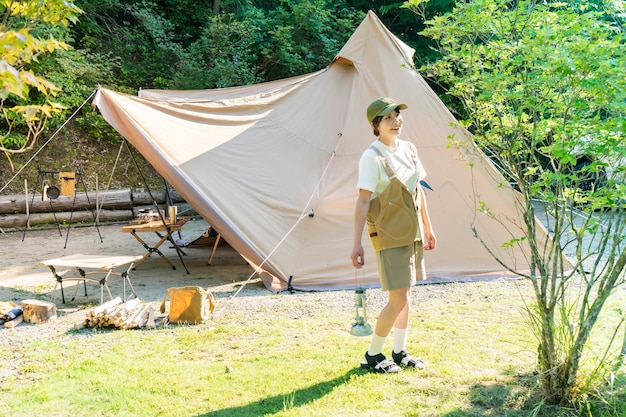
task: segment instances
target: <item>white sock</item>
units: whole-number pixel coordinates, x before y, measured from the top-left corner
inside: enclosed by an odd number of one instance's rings
[[[386,339],[386,336],[379,336],[375,333],[374,333],[371,340],[370,346],[367,352],[370,356],[374,356],[381,353]]]
[[[401,329],[393,327],[394,346],[393,350],[395,353],[399,353],[406,349],[406,345],[408,333],[408,328]]]

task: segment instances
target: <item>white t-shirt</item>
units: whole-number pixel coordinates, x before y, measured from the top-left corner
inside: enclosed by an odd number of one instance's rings
[[[398,139],[396,149],[391,149],[377,139],[373,144],[385,157],[398,178],[407,188],[412,194],[417,187],[419,180],[425,178],[426,173],[419,159],[414,145],[410,142]],[[390,181],[381,162],[376,152],[368,147],[363,153],[359,162],[359,173],[357,185],[357,189],[363,189],[372,192],[372,198],[374,198],[383,191],[389,185]]]

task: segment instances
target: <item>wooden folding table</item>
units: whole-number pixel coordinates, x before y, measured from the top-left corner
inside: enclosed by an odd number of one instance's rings
[[[143,258],[140,256],[115,256],[75,254],[58,258],[41,261],[38,265],[48,266],[56,280],[55,287],[53,293],[60,284],[63,304],[65,303],[63,283],[67,281],[83,281],[86,297],[87,295],[86,281],[97,283],[101,285],[101,305],[103,301],[103,292],[106,287],[106,289],[110,298],[113,299],[107,283],[109,276],[114,275],[119,276],[123,278],[123,296],[126,301],[126,283],[130,288],[132,295],[136,295],[130,279],[130,272],[135,262]],[[72,268],[72,270],[57,272],[57,268]],[[76,297],[79,285],[77,285],[72,302]],[[79,275],[69,274],[74,268]],[[116,272],[114,269],[124,267],[121,272]]]
[[[185,253],[175,242],[171,234],[181,230],[184,224],[188,222],[191,218],[177,218],[175,224],[171,224],[169,217],[164,220],[159,219],[147,223],[135,224],[130,224],[122,227],[122,232],[129,233],[148,251],[134,266],[135,269],[149,257],[156,252],[172,269],[176,269],[175,265],[163,254],[159,248],[165,241],[170,241],[177,252],[180,259],[188,274],[189,272],[182,258]],[[153,232],[161,239],[152,247],[142,239],[137,233]]]

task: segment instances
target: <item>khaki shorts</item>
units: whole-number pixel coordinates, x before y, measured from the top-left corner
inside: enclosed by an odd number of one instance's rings
[[[377,264],[382,290],[388,291],[405,288],[415,285],[416,281],[426,279],[426,271],[425,271],[423,243],[419,240],[410,245],[383,250],[377,253]]]

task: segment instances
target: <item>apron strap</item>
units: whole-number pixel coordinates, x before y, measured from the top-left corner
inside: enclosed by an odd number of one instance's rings
[[[378,155],[378,156],[382,163],[386,173],[389,178],[390,179],[391,179],[395,177],[395,173],[391,167],[389,165],[387,160],[380,150],[376,147],[372,145],[371,144],[370,149],[374,150]]]

